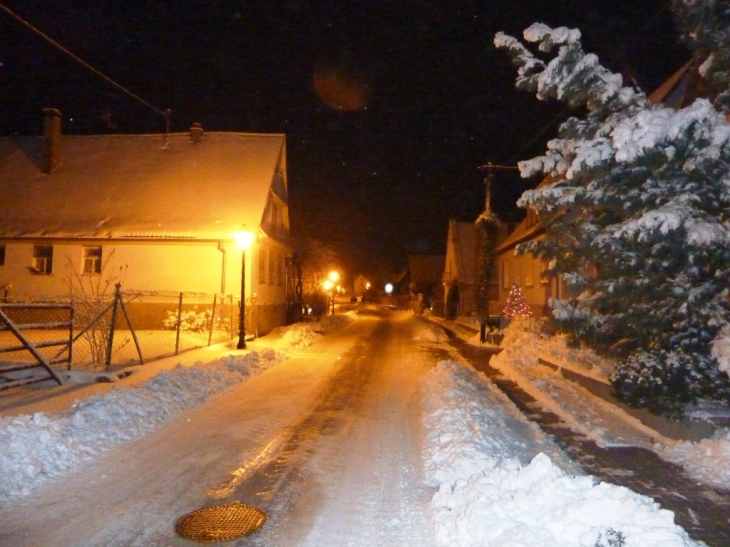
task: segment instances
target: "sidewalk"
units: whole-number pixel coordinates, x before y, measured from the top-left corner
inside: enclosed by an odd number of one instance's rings
[[[698,483],[686,475],[681,467],[663,460],[650,450],[628,446],[601,447],[583,435],[575,432],[554,413],[544,410],[541,404],[489,364],[490,357],[502,350],[493,346],[479,346],[470,344],[455,335],[453,326],[449,322],[436,319],[437,323],[451,332],[450,343],[459,354],[476,369],[481,371],[514,402],[521,411],[554,439],[556,443],[580,465],[586,473],[594,476],[605,482],[627,487],[636,492],[652,498],[664,508],[675,512],[675,522],[684,528],[692,538],[706,542],[709,547],[723,547],[730,544],[730,527],[727,520],[730,515],[730,492],[721,491]],[[674,438],[687,438],[691,433],[681,430],[681,426],[673,422],[675,427],[665,427],[662,420],[651,421],[644,419],[662,430],[661,434]]]

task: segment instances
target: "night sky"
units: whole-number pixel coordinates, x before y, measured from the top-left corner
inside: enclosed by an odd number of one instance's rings
[[[679,44],[667,0],[493,0],[471,1],[451,0],[287,1],[0,0],[3,4],[99,70],[160,110],[172,109],[171,131],[186,131],[196,121],[209,131],[273,132],[286,134],[292,228],[337,248],[348,273],[397,271],[409,253],[444,253],[448,218],[472,222],[484,207],[483,175],[477,168],[487,162],[511,165],[541,153],[566,113],[562,105],[546,103],[514,89],[515,70],[491,42],[500,29],[517,36],[533,22],[581,28],[585,50],[596,52],[603,63],[650,92],[690,57]],[[152,133],[164,131],[163,119],[60,52],[7,14],[0,10],[0,135],[41,134],[41,108],[54,106],[62,111],[65,134]],[[513,202],[538,180],[522,181],[514,171],[503,171],[495,179],[494,207],[504,219],[521,217]]]

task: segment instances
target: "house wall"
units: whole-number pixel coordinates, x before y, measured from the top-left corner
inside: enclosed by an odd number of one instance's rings
[[[470,315],[475,311],[477,287],[472,280],[476,272],[465,271],[470,267],[475,268],[473,258],[469,260],[463,256],[466,252],[473,257],[477,249],[468,247],[476,244],[473,239],[462,240],[459,233],[459,222],[450,219],[442,281],[443,291],[443,308],[445,316]]]
[[[241,288],[241,251],[231,243],[220,246],[216,243],[170,243],[118,242],[110,245],[108,240],[88,241],[83,245],[73,241],[53,241],[21,242],[0,240],[5,249],[4,265],[0,265],[0,299],[6,296],[13,301],[66,298],[70,291],[69,283],[74,272],[83,272],[83,246],[101,246],[104,269],[101,275],[81,275],[85,282],[104,282],[112,276],[122,283],[122,290],[165,291],[235,295],[236,306],[240,298]],[[246,302],[251,324],[247,324],[247,332],[263,335],[286,322],[286,262],[287,248],[271,239],[263,238],[256,242],[251,250],[247,251]],[[49,245],[53,245],[53,267],[50,275],[38,275],[31,272],[34,245]],[[266,262],[262,266],[263,278],[259,278],[259,263],[262,259]],[[113,282],[108,290],[113,290]]]
[[[500,314],[506,304],[508,296],[514,282],[518,284],[535,317],[549,316],[551,311],[548,305],[548,299],[557,296],[557,284],[555,280],[545,278],[541,276],[541,272],[545,270],[546,264],[540,259],[529,253],[524,255],[515,256],[515,246],[502,251],[498,257],[499,290],[497,300],[490,302],[490,314]]]
[[[183,291],[217,293],[221,291],[222,254],[214,244],[165,244],[119,243],[110,244],[106,241],[88,241],[82,245],[76,242],[60,241],[14,242],[4,242],[6,253],[5,265],[0,267],[0,286],[10,283],[12,287],[10,292],[14,300],[52,298],[67,295],[70,291],[69,283],[76,273],[83,272],[83,246],[101,246],[104,269],[101,275],[81,275],[86,282],[114,278],[122,283],[123,288],[150,291]],[[53,247],[53,271],[47,275],[38,275],[31,272],[34,245],[49,245]]]
[[[251,278],[251,284],[247,286],[247,306],[253,306],[252,324],[246,331],[263,335],[277,327],[286,324],[287,307],[286,276],[286,258],[291,254],[288,248],[271,238],[261,237],[250,251],[252,276],[246,276]],[[238,269],[239,281],[241,269],[239,265]]]

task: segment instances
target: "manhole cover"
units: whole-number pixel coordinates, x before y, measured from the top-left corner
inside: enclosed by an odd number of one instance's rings
[[[194,511],[181,518],[175,526],[175,530],[178,535],[203,543],[232,540],[257,531],[261,528],[267,519],[266,513],[258,508],[237,502],[209,507]]]

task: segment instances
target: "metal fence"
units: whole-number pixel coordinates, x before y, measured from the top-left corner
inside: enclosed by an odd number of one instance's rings
[[[122,290],[118,285],[114,293],[98,295],[77,294],[66,296],[63,300],[73,303],[72,356],[69,368],[106,368],[143,362],[230,340],[238,334],[240,303],[237,296],[187,292]],[[64,334],[46,329],[28,332],[31,341],[38,344],[69,336],[68,329]],[[18,317],[19,322],[30,324],[50,320],[50,310],[28,308],[24,317]],[[2,355],[4,360],[23,360],[28,358],[27,350]],[[43,350],[49,359],[56,357],[50,347]],[[247,307],[247,324],[251,324],[250,319],[251,310]]]

